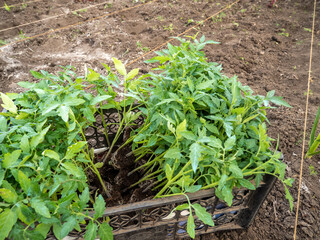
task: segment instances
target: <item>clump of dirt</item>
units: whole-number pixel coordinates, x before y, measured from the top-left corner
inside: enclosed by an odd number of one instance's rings
[[[100,173],[107,188],[108,192],[100,191],[103,196],[106,200],[106,206],[108,207],[150,199],[154,198],[155,194],[150,188],[145,187],[146,183],[145,182],[138,184],[137,183],[144,175],[143,169],[141,170],[135,171],[136,168],[140,166],[143,159],[137,163],[131,149],[130,144],[120,149],[120,145],[114,147],[114,151],[105,159],[107,153],[107,152],[100,154],[96,156],[96,162],[101,162],[105,160],[105,164],[99,170]],[[88,179],[89,179],[89,184],[94,190],[103,189],[96,175],[90,172]],[[146,184],[153,184],[149,182]]]

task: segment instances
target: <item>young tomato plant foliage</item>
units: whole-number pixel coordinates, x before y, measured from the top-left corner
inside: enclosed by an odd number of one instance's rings
[[[100,182],[100,192],[108,197],[108,191],[98,169],[102,164],[93,162],[94,157],[86,141],[85,130],[88,126],[93,126],[95,119],[95,114],[102,114],[102,109],[112,107],[127,115],[129,111],[124,110],[125,106],[132,104],[132,100],[128,97],[126,102],[116,102],[115,99],[117,95],[113,88],[117,88],[119,81],[116,75],[111,72],[109,67],[105,65],[108,72],[108,76],[103,76],[91,70],[85,78],[77,77],[70,66],[65,67],[57,76],[44,71],[38,72],[31,71],[32,75],[41,80],[37,83],[22,82],[18,84],[28,90],[23,93],[17,94],[1,94],[2,107],[7,111],[0,113],[0,240],[7,238],[14,239],[45,239],[50,229],[58,240],[68,235],[74,229],[80,231],[80,224],[87,223],[85,240],[94,239],[98,236],[104,240],[113,239],[112,230],[107,221],[102,222],[97,220],[102,217],[105,209],[105,202],[99,192],[90,193],[87,176],[88,172],[95,174]],[[84,91],[87,87],[84,80],[94,85],[95,95]],[[134,78],[138,71],[128,73],[125,78]],[[116,67],[123,72],[119,67],[124,66],[115,59]],[[122,125],[126,127],[131,122],[127,119]],[[95,214],[91,217],[87,210],[94,210]],[[130,118],[135,118],[132,113]],[[120,119],[125,119],[121,114]]]
[[[291,185],[293,179],[285,179],[285,173],[286,165],[280,159],[281,154],[271,147],[271,138],[267,136],[266,118],[266,110],[273,107],[269,103],[291,107],[280,97],[274,96],[275,91],[268,92],[266,96],[254,95],[250,87],[242,85],[235,76],[230,78],[221,73],[222,68],[219,64],[212,62],[207,62],[204,53],[200,50],[204,48],[206,44],[211,44],[216,42],[205,40],[204,36],[197,40],[192,41],[177,38],[181,43],[180,47],[168,44],[168,49],[157,52],[157,56],[147,62],[160,64],[154,71],[140,77],[130,90],[141,98],[144,108],[140,108],[145,118],[145,125],[136,131],[133,141],[133,152],[139,157],[146,155],[152,156],[139,169],[143,168],[146,173],[142,180],[153,180],[154,190],[158,190],[155,197],[160,197],[185,193],[191,188],[203,189],[214,188],[217,196],[231,206],[233,201],[232,190],[236,187],[243,187],[253,190],[258,187],[265,174],[270,174],[275,176],[283,182],[287,197],[292,208],[292,198],[287,187]]]

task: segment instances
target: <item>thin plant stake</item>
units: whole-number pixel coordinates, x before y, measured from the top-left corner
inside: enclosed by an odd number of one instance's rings
[[[304,125],[303,140],[302,147],[301,162],[299,180],[298,194],[297,203],[296,215],[295,222],[295,226],[294,231],[293,240],[296,240],[297,228],[299,211],[300,203],[301,186],[302,182],[303,167],[304,161],[305,140],[306,136],[307,122],[308,115],[309,95],[311,78],[312,60],[312,54],[314,38],[315,19],[316,11],[316,0],[314,0],[314,8],[313,17],[312,34],[311,39],[310,56],[309,65],[308,78],[307,97],[306,101],[305,118]]]

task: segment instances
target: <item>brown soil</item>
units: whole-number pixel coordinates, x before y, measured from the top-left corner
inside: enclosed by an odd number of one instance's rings
[[[204,23],[187,35],[193,35],[198,31],[209,39],[218,41],[222,44],[206,46],[205,51],[210,61],[222,63],[226,74],[231,76],[237,74],[241,82],[250,86],[258,94],[263,94],[275,88],[277,95],[283,96],[294,108],[278,108],[268,112],[270,122],[269,133],[274,139],[279,137],[281,150],[288,165],[287,175],[296,179],[291,191],[295,199],[294,208],[296,208],[297,193],[300,164],[307,85],[313,4],[313,0],[277,0],[278,7],[271,9],[267,7],[268,0],[242,0],[219,17]],[[38,70],[43,69],[50,72],[58,71],[58,65],[74,65],[78,70],[79,74],[83,74],[85,68],[89,67],[102,72],[103,68],[101,62],[112,65],[110,57],[115,57],[127,63],[133,60],[149,49],[162,43],[216,12],[232,1],[194,0],[159,0],[141,7],[86,23],[8,46],[0,48],[0,91],[23,91],[16,83],[20,81],[31,80],[29,69]],[[17,40],[24,36],[31,36],[128,7],[140,4],[143,0],[119,0],[74,14],[70,11],[104,1],[84,1],[54,0],[28,4],[25,8],[13,8],[10,12],[0,9],[0,30],[58,14],[69,13],[68,15],[7,31],[0,32],[0,39],[9,42]],[[295,212],[290,212],[289,204],[284,196],[284,189],[278,181],[260,210],[254,222],[247,230],[225,232],[201,236],[197,239],[292,239],[295,216]],[[303,173],[301,199],[297,239],[319,239],[320,233],[320,209],[319,156],[305,162]],[[308,128],[309,133],[317,108],[320,103],[320,86],[319,82],[320,70],[320,23],[317,17],[315,31],[312,76]],[[148,71],[150,67],[139,60],[128,68],[139,67],[144,71]],[[308,168],[312,165],[319,174],[311,174]],[[20,2],[17,0],[6,0],[8,5]],[[319,18],[320,6],[317,7],[317,16]]]

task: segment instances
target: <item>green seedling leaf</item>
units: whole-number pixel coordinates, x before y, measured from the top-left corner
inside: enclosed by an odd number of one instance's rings
[[[60,221],[59,223],[54,223],[53,226],[53,232],[55,236],[58,240],[61,240],[62,238],[61,232],[62,228],[61,223],[60,225]]]
[[[164,156],[164,158],[180,159],[182,155],[181,154],[180,149],[176,148],[172,148],[168,150]]]
[[[194,185],[190,186],[186,186],[185,188],[185,191],[189,193],[193,193],[199,191],[200,190],[202,186],[200,185]]]
[[[284,101],[282,97],[274,96],[269,98],[268,99],[268,100],[275,104],[281,106],[283,106],[291,108],[293,107],[290,105],[285,101]]]
[[[97,235],[98,226],[94,223],[91,221],[90,221],[86,228],[87,231],[86,232],[84,236],[84,239],[87,240],[95,240],[95,239]]]
[[[30,224],[34,221],[35,217],[34,213],[32,212],[30,207],[28,207],[25,205],[21,203],[17,203],[17,215],[20,220],[24,223],[29,225]]]
[[[87,69],[89,70],[89,72],[86,77],[86,79],[88,82],[92,82],[97,81],[100,79],[100,75],[101,74],[97,73],[91,69]]]
[[[6,94],[0,93],[1,94],[1,98],[4,104],[1,104],[2,107],[10,112],[14,114],[17,114],[17,108],[13,101],[9,98]]]
[[[58,153],[52,150],[48,149],[47,149],[41,154],[44,156],[54,159],[58,161],[60,161],[60,157]]]
[[[294,181],[294,179],[292,178],[286,178],[288,179],[284,180],[284,183],[289,186],[292,187],[292,185]]]
[[[69,116],[70,107],[66,105],[60,105],[60,107],[58,109],[58,115],[62,118],[64,122],[68,122]]]
[[[98,219],[98,218],[102,217],[105,210],[105,206],[106,204],[102,196],[100,195],[99,195],[94,204],[94,209],[95,213],[94,215],[94,219]]]
[[[45,115],[56,109],[59,105],[60,107],[60,103],[54,102],[52,102],[52,103],[43,109],[42,114],[43,115]]]
[[[66,222],[62,225],[61,230],[61,237],[63,238],[67,236],[74,228],[77,223],[76,216],[70,216]]]
[[[175,129],[172,124],[168,121],[167,124],[168,129],[173,133],[175,134]]]
[[[187,231],[190,237],[193,239],[195,238],[195,228],[194,219],[191,213],[188,218],[187,225]]]
[[[6,202],[10,203],[14,203],[16,202],[18,197],[16,193],[10,189],[2,188],[0,188],[0,197]]]
[[[0,169],[0,187],[2,184],[2,182],[5,176],[5,171],[6,170]]]
[[[90,106],[91,105],[95,106],[96,104],[111,98],[113,96],[107,95],[101,95],[103,96],[98,96],[93,98],[90,102]]]
[[[173,171],[169,164],[166,164],[165,167],[165,173],[168,180],[169,181],[170,181],[172,177]]]
[[[17,164],[19,158],[21,154],[21,150],[16,150],[11,153],[8,153],[4,154],[4,159],[2,163],[3,168],[9,168]]]
[[[30,149],[29,139],[27,135],[25,135],[21,138],[20,142],[20,146],[21,150],[25,153],[27,153],[31,150]]]
[[[231,136],[233,137],[228,138],[224,144],[225,150],[227,151],[231,150],[234,146],[236,141],[236,137],[235,136]]]
[[[67,170],[74,176],[78,178],[81,178],[83,175],[83,171],[81,169],[71,162],[64,162],[66,163],[61,163],[62,166]]]
[[[6,132],[8,130],[7,119],[3,116],[0,115],[0,132]]]
[[[75,155],[81,151],[83,147],[87,144],[85,141],[80,141],[68,147],[67,152],[64,158],[67,159],[72,159]]]
[[[41,234],[43,238],[46,238],[50,229],[52,225],[53,224],[47,224],[42,223],[38,224],[36,228],[34,229]]]
[[[31,186],[31,180],[24,174],[25,173],[19,170],[18,175],[18,180],[21,187],[24,191],[26,193],[28,193]]]
[[[30,72],[32,75],[34,77],[38,79],[42,79],[44,76],[39,72],[35,72],[37,71],[30,70]]]
[[[111,226],[106,222],[103,222],[104,223],[100,224],[100,226],[98,232],[98,233],[100,240],[113,240],[113,235],[112,230],[113,230]]]
[[[196,172],[199,162],[201,155],[202,148],[201,147],[198,143],[193,143],[190,147],[190,158],[193,171]]]
[[[250,190],[255,190],[256,188],[249,180],[245,179],[240,179],[237,181],[241,184],[240,185]]]
[[[50,128],[50,125],[44,129],[37,135],[31,138],[30,145],[32,149],[35,149],[38,145],[44,141],[44,138]]]
[[[50,212],[45,203],[41,198],[33,198],[32,200],[31,198],[30,204],[31,202],[31,206],[36,212],[37,213],[47,218],[51,218]]]
[[[15,224],[17,220],[17,216],[15,212],[8,208],[6,208],[0,215],[0,240],[3,240],[7,238],[11,230]]]
[[[139,72],[139,68],[138,68],[131,70],[126,77],[126,81],[128,81],[134,78]]]
[[[291,211],[293,211],[293,198],[290,193],[286,185],[284,185],[285,191],[285,196],[288,201],[289,201]]]
[[[196,141],[197,139],[197,138],[192,132],[188,131],[184,131],[180,133],[181,135],[182,136],[187,139],[189,140]]]
[[[196,216],[205,224],[209,225],[210,226],[214,226],[214,222],[213,222],[211,214],[207,212],[205,208],[200,205],[201,204],[195,203],[197,204],[192,204],[193,209],[194,208]]]
[[[243,175],[241,170],[238,165],[236,161],[232,161],[230,164],[229,169],[232,173],[232,177],[233,176],[236,178],[241,178],[239,179],[243,178]]]
[[[184,209],[189,209],[189,204],[185,203],[185,204],[178,205],[175,209],[179,211],[186,210]]]
[[[186,119],[183,120],[185,121],[183,121],[178,125],[176,129],[176,133],[177,139],[180,139],[182,136],[182,131],[183,133],[186,129]]]
[[[313,125],[310,137],[309,145],[309,149],[311,147],[314,141],[316,132],[318,125],[320,117],[320,106],[319,106]]]
[[[116,59],[117,58],[112,58],[115,65],[116,70],[117,70],[121,75],[126,76],[127,74],[125,67],[120,60]]]
[[[97,162],[99,163],[95,163],[95,167],[98,169],[103,167],[104,163],[103,165],[103,162]]]

